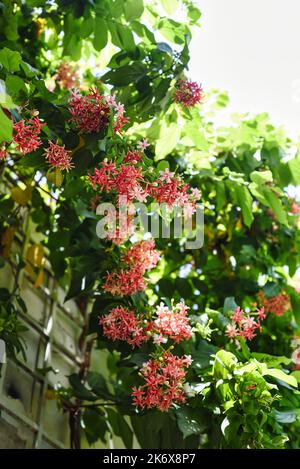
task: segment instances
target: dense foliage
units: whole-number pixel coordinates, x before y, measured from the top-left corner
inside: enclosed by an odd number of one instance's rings
[[[15,1],[3,0],[0,5],[0,139],[1,177],[16,181],[11,193],[0,196],[1,265],[10,264],[16,281],[12,291],[1,289],[0,337],[6,341],[10,356],[24,352],[19,310],[27,311],[18,288],[19,271],[26,268],[38,289],[43,282],[44,255],[49,259],[53,273],[67,292],[66,300],[74,297],[84,316],[91,307],[81,338],[81,352],[86,356],[78,373],[69,377],[70,388],[54,390],[59,407],[71,414],[71,446],[80,447],[80,430],[91,444],[107,440],[110,431],[121,437],[126,447],[131,448],[134,434],[142,448],[300,448],[300,395],[297,389],[300,378],[300,309],[299,288],[291,281],[299,264],[299,205],[290,195],[300,179],[300,152],[282,130],[274,128],[265,114],[236,116],[231,127],[217,128],[213,123],[214,113],[227,104],[227,94],[203,89],[187,77],[191,32],[202,16],[192,1],[95,0]],[[99,240],[96,229],[100,216],[95,213],[98,202],[113,202],[117,207],[122,194],[131,201],[168,203],[169,207],[182,206],[193,212],[199,196],[205,216],[204,247],[186,250],[183,238],[158,238],[153,241],[132,238],[119,227],[118,235]],[[25,212],[43,238],[40,245],[31,245],[22,258],[11,249],[16,232],[22,232]]]

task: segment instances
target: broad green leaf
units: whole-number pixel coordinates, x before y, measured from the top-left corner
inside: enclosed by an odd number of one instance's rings
[[[180,138],[180,134],[181,132],[179,127],[177,123],[172,123],[167,125],[165,121],[161,127],[160,136],[156,142],[155,151],[156,156],[155,157],[156,160],[160,160],[169,154],[170,154],[177,144]]]
[[[125,65],[111,71],[105,74],[102,78],[103,81],[111,84],[117,87],[121,87],[126,86],[132,83],[135,83],[146,75],[148,69],[144,65],[138,62],[135,62],[130,65]]]
[[[93,44],[95,48],[97,51],[101,51],[106,46],[108,39],[108,32],[107,23],[102,17],[96,16],[95,21],[94,37]]]
[[[286,383],[291,386],[295,387],[296,389],[298,386],[297,381],[294,376],[290,375],[288,375],[284,372],[282,370],[276,369],[267,369],[266,372],[262,373],[265,375],[271,376],[277,379]]]
[[[273,180],[273,176],[271,171],[268,170],[264,171],[255,171],[250,174],[250,176],[251,180],[259,185],[262,184],[263,184],[274,181]]]
[[[3,142],[10,142],[12,139],[13,124],[11,120],[11,119],[8,118],[0,106],[0,143]]]
[[[1,49],[0,52],[0,64],[10,72],[15,72],[19,70],[20,69],[20,65],[22,61],[22,58],[20,53],[16,51],[13,51],[5,47],[5,48]]]
[[[252,211],[252,204],[253,200],[248,188],[243,185],[236,184],[235,187],[236,195],[238,204],[241,208],[244,222],[247,227],[250,227],[254,219],[254,217]]]
[[[130,21],[137,18],[140,18],[143,13],[144,9],[143,0],[126,0],[124,7],[125,16],[128,22],[129,21]]]
[[[200,434],[204,432],[208,426],[208,422],[203,413],[200,409],[194,409],[187,407],[182,407],[176,411],[177,421],[179,428],[183,434],[184,438],[185,438],[193,434]]]
[[[161,0],[162,5],[164,9],[169,15],[173,15],[176,11],[178,7],[178,0]]]

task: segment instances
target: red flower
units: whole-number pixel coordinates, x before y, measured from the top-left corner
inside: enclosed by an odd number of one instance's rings
[[[262,328],[259,320],[255,319],[256,318],[263,320],[266,316],[263,309],[259,309],[257,312],[253,312],[247,313],[238,306],[231,314],[231,324],[226,325],[226,330],[225,334],[230,340],[235,339],[239,337],[243,337],[247,340],[251,340],[257,335],[256,332],[258,329],[261,333]]]
[[[192,107],[201,102],[203,98],[203,91],[202,87],[195,82],[188,80],[182,80],[177,83],[177,89],[174,96],[174,101],[179,103],[186,107]]]
[[[89,94],[85,96],[80,94],[73,93],[69,104],[69,108],[71,115],[71,120],[82,133],[100,132],[102,130],[108,125],[111,110],[104,96],[99,93],[98,90],[93,90],[91,89]]]
[[[281,293],[273,297],[269,298],[268,299],[262,290],[261,292],[259,292],[257,296],[260,303],[263,307],[266,312],[272,314],[276,316],[281,316],[285,314],[290,308],[290,301],[289,297],[285,292],[281,292]]]
[[[61,146],[56,143],[49,141],[49,147],[45,151],[45,155],[47,159],[49,164],[53,167],[58,168],[61,170],[70,170],[73,166],[71,158],[71,151],[66,150],[64,145]]]
[[[19,122],[15,123],[13,128],[14,132],[13,140],[18,146],[18,150],[24,154],[30,153],[30,152],[34,151],[39,148],[42,142],[39,136],[41,130],[41,126],[46,124],[41,123],[38,117],[36,117],[25,123],[24,119],[20,120]]]
[[[140,150],[136,150],[134,151],[128,150],[126,155],[123,161],[125,162],[123,163],[135,163],[141,161],[142,159],[141,151]]]
[[[145,408],[157,408],[162,411],[167,411],[175,403],[181,403],[185,402],[185,394],[183,388],[185,382],[186,372],[185,368],[189,367],[191,362],[190,357],[186,356],[182,358],[176,356],[169,352],[165,352],[159,359],[152,359],[145,363],[141,369],[140,373],[144,379],[145,383],[141,386],[133,388],[133,402],[136,407]]]
[[[99,318],[99,323],[103,328],[103,334],[110,339],[114,341],[118,340],[125,341],[130,345],[134,347],[138,347],[145,341],[149,340],[150,336],[147,332],[149,329],[149,325],[143,323],[143,319],[139,316],[135,316],[134,312],[121,306],[119,306],[111,310],[109,314],[103,317]]]

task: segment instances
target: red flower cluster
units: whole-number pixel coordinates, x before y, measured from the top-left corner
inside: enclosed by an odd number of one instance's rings
[[[109,273],[102,288],[113,295],[123,296],[132,295],[140,291],[144,291],[146,287],[146,284],[143,276],[145,272],[154,268],[159,260],[159,252],[154,249],[155,246],[154,241],[142,241],[137,243],[131,248],[129,248],[123,257],[123,261],[127,264],[128,269],[123,269],[118,272]]]
[[[45,155],[47,159],[49,164],[53,167],[58,168],[61,170],[70,170],[73,166],[71,158],[71,151],[66,150],[64,145],[61,146],[56,143],[49,141],[49,147],[45,151]]]
[[[189,308],[183,303],[179,303],[174,306],[170,309],[162,303],[156,308],[156,312],[157,318],[154,322],[153,329],[156,334],[153,341],[157,344],[165,343],[168,339],[168,337],[176,343],[186,340],[190,339],[192,335],[192,329],[189,324],[189,319],[187,316],[187,311]]]
[[[267,298],[264,292],[260,291],[257,296],[259,302],[264,308],[267,313],[270,313],[276,316],[281,316],[285,314],[290,308],[290,299],[288,295],[284,292],[282,292],[279,294],[273,297],[269,298]]]
[[[258,312],[247,313],[238,306],[231,315],[231,319],[232,323],[229,325],[227,325],[225,335],[231,339],[235,339],[239,337],[243,337],[247,340],[252,340],[257,334],[254,332],[257,330],[261,331],[261,327],[260,320],[264,320],[266,316],[263,308],[256,311]],[[256,319],[255,321],[254,316]]]
[[[145,363],[141,369],[140,372],[145,381],[144,385],[138,387],[134,387],[132,395],[134,405],[141,408],[157,408],[162,411],[167,411],[175,403],[181,403],[185,402],[185,394],[183,388],[186,375],[186,368],[190,366],[191,360],[190,356],[186,356],[182,358],[178,357],[167,351],[158,359],[152,359]]]
[[[46,124],[41,123],[38,117],[35,117],[27,122],[23,119],[16,123],[15,123],[13,128],[14,132],[13,140],[18,146],[18,150],[24,154],[29,153],[38,149],[42,143],[42,142],[39,136],[41,131],[41,126]]]
[[[130,201],[136,198],[138,200],[143,201],[146,195],[141,185],[143,178],[141,171],[142,171],[141,167],[137,167],[130,165],[121,164],[118,169],[112,161],[109,162],[103,161],[100,169],[96,168],[93,176],[89,175],[89,179],[93,185],[94,189],[98,185],[99,189],[108,192],[113,189],[118,195],[125,196]]]
[[[128,150],[125,157],[124,158],[124,163],[133,163],[140,162],[142,159],[142,155],[140,150],[136,150],[134,151]]]
[[[99,323],[103,328],[103,335],[114,341],[118,340],[125,341],[133,347],[138,347],[145,341],[149,340],[150,336],[151,335],[146,333],[151,329],[146,320],[146,326],[145,324],[140,316],[136,316],[134,312],[122,306],[119,306],[111,310],[109,314],[103,317],[99,318]]]
[[[87,133],[98,132],[108,126],[111,110],[104,96],[100,94],[98,90],[91,89],[89,94],[85,96],[77,93],[73,93],[69,104],[69,110],[71,114],[71,120],[76,126],[79,131],[83,133]]]
[[[129,266],[133,268],[137,269],[144,273],[151,270],[156,267],[160,257],[160,252],[155,249],[155,244],[154,240],[146,240],[139,242],[135,243],[132,247],[128,249],[126,253],[123,257],[123,261]]]
[[[128,270],[123,269],[118,272],[109,273],[106,277],[104,282],[103,288],[106,292],[110,293],[115,296],[125,296],[132,295],[138,292],[145,290],[146,284],[142,274],[140,270],[133,268]]]
[[[57,71],[55,78],[61,88],[70,89],[77,88],[79,85],[79,78],[77,72],[74,67],[70,66],[72,65],[66,62],[62,62],[64,63],[61,63]]]
[[[174,96],[174,101],[179,103],[186,107],[192,107],[201,102],[203,98],[203,91],[202,87],[195,82],[188,80],[181,80],[176,85],[177,89]]]

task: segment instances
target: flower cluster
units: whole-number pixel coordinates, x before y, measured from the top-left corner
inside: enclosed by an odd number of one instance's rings
[[[290,208],[290,212],[294,215],[298,215],[300,211],[300,207],[298,203],[296,201],[292,201]]]
[[[117,296],[123,296],[132,295],[138,292],[145,290],[146,286],[145,280],[143,276],[145,272],[154,268],[159,260],[159,252],[154,249],[155,245],[153,239],[148,241],[142,241],[137,243],[126,251],[123,257],[123,261],[128,267],[117,272],[109,273],[106,277],[103,287],[105,291]]]
[[[71,158],[71,151],[66,150],[64,145],[59,145],[49,140],[49,146],[45,150],[45,155],[48,162],[52,167],[57,168],[61,170],[70,170],[73,166]]]
[[[290,308],[290,301],[289,297],[285,292],[281,292],[281,293],[273,297],[268,298],[263,291],[260,291],[257,296],[260,305],[264,308],[267,313],[271,313],[275,316],[281,316],[285,314]]]
[[[66,62],[62,62],[59,67],[55,76],[55,78],[61,88],[68,89],[73,89],[78,87],[79,85],[79,77],[77,72],[74,67],[70,64]]]
[[[98,90],[91,89],[88,95],[84,95],[73,92],[71,98],[69,105],[69,110],[72,118],[70,119],[81,133],[86,133],[99,132],[108,126],[111,110],[103,94],[100,94]]]
[[[123,257],[123,260],[129,267],[137,269],[144,273],[151,270],[156,267],[160,257],[160,252],[155,249],[155,244],[154,240],[146,240],[139,242],[135,243],[132,247],[127,250]]]
[[[41,132],[41,128],[43,124],[37,116],[27,122],[23,119],[14,124],[13,131],[14,131],[13,140],[17,145],[17,149],[24,154],[30,153],[36,150],[41,146],[42,142],[39,136]]]
[[[264,308],[259,309],[255,312],[247,313],[238,306],[231,314],[231,324],[226,325],[226,330],[225,335],[231,339],[244,338],[247,340],[251,340],[257,335],[256,332],[257,330],[261,331],[261,326],[260,321],[265,319],[266,315],[265,314]]]
[[[192,107],[201,102],[203,98],[203,91],[202,87],[195,82],[188,80],[180,80],[176,86],[176,91],[174,95],[174,101],[180,103],[184,107],[188,107],[186,108]]]
[[[129,122],[125,115],[124,106],[120,103],[116,103],[114,96],[105,96],[96,89],[90,89],[88,94],[84,95],[77,92],[73,92],[69,103],[69,110],[72,118],[70,119],[81,133],[85,133],[100,132],[107,127],[112,118],[114,133],[120,135],[125,124]]]
[[[134,405],[143,409],[157,408],[162,411],[167,411],[175,403],[185,403],[185,394],[183,388],[187,371],[186,370],[190,365],[192,361],[190,356],[179,357],[174,355],[167,350],[161,357],[152,359],[145,363],[139,372],[146,383],[138,387],[134,387],[132,395]]]
[[[161,302],[156,308],[156,312],[157,318],[154,320],[153,329],[155,331],[154,342],[157,344],[166,343],[169,338],[176,343],[178,343],[183,340],[189,340],[192,336],[192,329],[189,324],[189,319],[187,316],[187,311],[189,308],[182,302],[172,306],[171,310]]]
[[[146,202],[149,196],[159,203],[167,204],[169,208],[176,206],[183,207],[185,216],[191,216],[196,210],[196,201],[201,197],[200,190],[193,188],[189,194],[189,185],[184,183],[181,178],[168,170],[161,171],[157,179],[152,182],[147,179],[142,173],[142,167],[135,164],[142,160],[141,150],[128,150],[122,162],[118,167],[113,161],[104,160],[101,164],[101,168],[95,168],[93,175],[89,175],[89,179],[92,184],[94,189],[109,192],[113,191],[117,196],[124,196],[129,202],[135,200],[139,202]]]
[[[108,315],[99,318],[99,323],[103,328],[103,335],[114,341],[118,340],[125,341],[133,347],[138,347],[150,338],[151,332],[150,334],[151,325],[143,321],[143,319],[127,308],[118,305],[116,308],[112,309]]]

